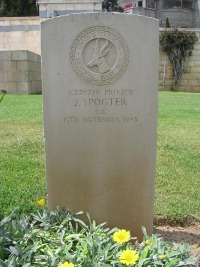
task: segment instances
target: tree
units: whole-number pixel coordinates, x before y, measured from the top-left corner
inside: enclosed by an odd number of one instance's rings
[[[17,16],[15,17],[22,16],[38,16],[39,12],[36,4],[36,0],[0,0],[0,16],[5,16],[12,17]]]
[[[3,15],[5,11],[5,1],[4,0],[0,0],[0,16],[4,16]]]
[[[102,3],[102,11],[105,12],[122,12],[125,10],[118,4],[118,0],[103,0]]]
[[[185,31],[180,31],[177,29],[173,30],[168,30],[160,33],[160,47],[162,51],[166,53],[168,57],[171,64],[174,83],[172,90],[175,91],[175,90],[178,85],[184,71],[185,63],[188,58],[192,55],[192,51],[194,47],[195,44],[198,40],[197,36],[195,32]]]
[[[166,19],[166,26],[164,27],[169,28],[171,27],[170,24],[168,17]]]

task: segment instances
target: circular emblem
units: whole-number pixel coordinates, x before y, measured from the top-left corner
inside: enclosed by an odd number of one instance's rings
[[[124,73],[128,65],[128,61],[129,57],[128,47],[124,39],[119,33],[109,27],[99,26],[88,28],[80,33],[76,38],[73,43],[70,51],[71,63],[75,72],[84,80],[89,83],[100,86],[109,84],[114,82],[120,78]]]

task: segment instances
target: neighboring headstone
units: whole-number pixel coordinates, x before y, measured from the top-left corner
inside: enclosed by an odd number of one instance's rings
[[[45,140],[46,152],[46,164],[48,195],[48,205],[51,210],[64,205],[74,211],[88,211],[97,223],[108,222],[109,227],[125,228],[131,230],[132,235],[141,238],[141,225],[145,226],[150,234],[152,230],[156,153],[157,97],[158,75],[158,37],[159,29],[157,20],[141,16],[111,13],[69,15],[48,20],[42,23],[42,56]]]

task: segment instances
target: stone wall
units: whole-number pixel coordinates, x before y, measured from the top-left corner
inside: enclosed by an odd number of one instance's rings
[[[176,89],[177,91],[181,91],[200,92],[200,30],[198,29],[186,29],[189,31],[195,31],[198,37],[198,41],[195,45],[192,55],[186,63],[184,72],[181,80],[180,83]],[[164,91],[168,91],[172,90],[173,82],[172,72],[170,64],[166,54],[162,52],[160,52],[159,74],[159,90]],[[187,30],[185,29],[181,29],[185,31]]]
[[[150,17],[157,17],[156,10],[143,8],[141,7],[135,7],[137,8],[132,8],[128,10],[125,10],[126,13],[130,13],[136,15],[140,15]]]
[[[102,7],[102,3],[101,0],[38,0],[39,8],[39,15],[41,19],[54,17],[73,13],[92,12],[97,12],[101,11]]]
[[[0,20],[0,51],[15,50],[28,50],[33,52],[37,54],[41,54],[40,41],[40,21],[39,17],[1,17]]]
[[[195,14],[194,10],[181,9],[177,7],[178,8],[174,8],[162,9],[158,11],[158,17],[160,21],[160,26],[161,24],[163,28],[164,27],[166,23],[166,19],[168,18],[169,22],[172,27],[176,27],[189,28],[197,25],[197,21],[195,19]]]
[[[41,57],[38,55],[29,51],[0,51],[0,89],[5,89],[8,93],[21,94],[30,94],[40,92],[42,87],[41,82]]]
[[[9,51],[18,50],[28,50],[37,54],[41,55],[40,38],[40,22],[39,17],[15,18],[6,18],[0,17],[0,51],[6,51],[7,55]],[[199,38],[198,42],[195,46],[193,53],[186,65],[185,72],[183,75],[181,82],[177,89],[179,91],[185,91],[200,92],[200,29],[181,29],[184,30],[188,30],[195,31]],[[173,80],[170,65],[166,55],[164,53],[160,53],[159,76],[159,90],[171,90],[173,84]],[[2,75],[2,52],[1,52],[0,64],[1,68],[0,72]],[[0,77],[0,81],[2,84],[2,77]],[[13,90],[17,91],[16,90],[16,84]],[[10,84],[8,87],[11,92]],[[38,65],[39,71],[41,67]],[[9,72],[9,68],[5,70]],[[8,81],[9,83],[12,81]]]
[[[167,3],[167,1],[163,0],[155,1],[157,0],[148,1],[150,0],[119,0],[119,4],[123,6],[123,7],[128,4],[132,3],[133,8],[129,9],[127,9],[127,12],[135,14],[144,15],[150,15],[151,17],[159,19],[160,23],[160,27],[165,27],[167,17],[169,20],[170,24],[172,27],[191,28],[200,28],[200,0],[196,1],[189,1],[191,0],[183,1],[171,1],[170,0],[171,4]],[[152,2],[156,3],[156,6],[154,12],[151,12],[152,9],[149,9],[148,3]],[[142,7],[138,8],[140,9],[135,8],[135,3],[137,7],[139,2],[142,2]],[[181,9],[180,5],[181,3],[182,7]]]

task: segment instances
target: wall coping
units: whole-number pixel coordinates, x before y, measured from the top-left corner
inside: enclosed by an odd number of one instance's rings
[[[26,17],[0,17],[0,21],[11,20],[11,21],[14,20],[39,20],[39,16],[30,16]]]
[[[101,3],[101,0],[38,0],[38,4],[40,5],[41,4],[71,4],[75,3],[73,4],[86,3]]]
[[[161,27],[160,26],[159,31],[172,30],[176,29],[180,31],[191,31],[200,32],[200,28],[165,28]]]

